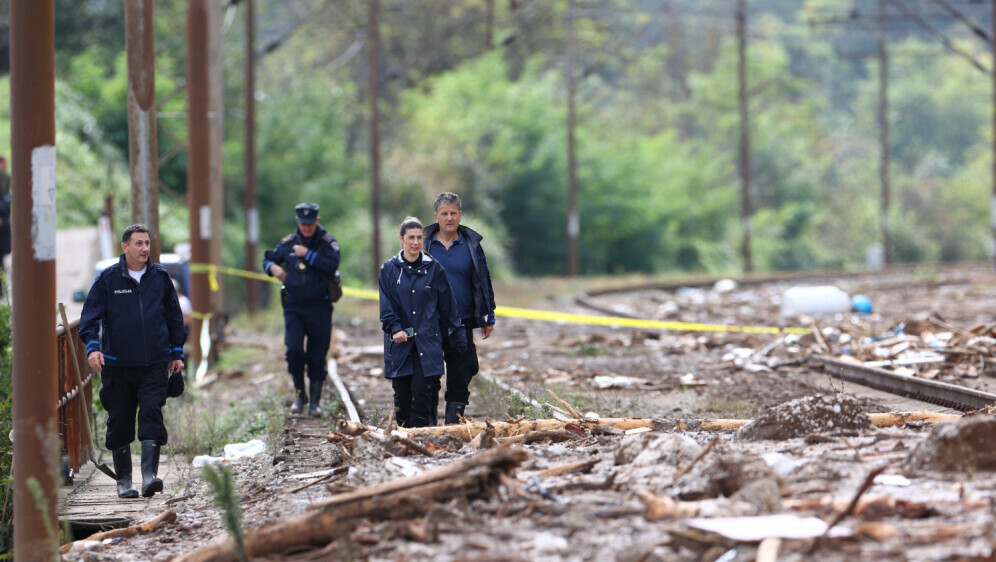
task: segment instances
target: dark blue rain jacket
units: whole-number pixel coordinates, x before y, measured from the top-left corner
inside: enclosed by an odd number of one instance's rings
[[[380,317],[384,334],[385,378],[393,378],[413,375],[413,362],[409,356],[414,345],[417,349],[424,376],[428,377],[443,375],[444,369],[441,330],[446,330],[458,348],[467,348],[466,331],[459,328],[461,324],[456,302],[442,266],[428,254],[422,253],[422,263],[416,266],[406,263],[400,252],[382,265],[379,276],[380,304]],[[393,342],[393,334],[411,327],[416,335],[403,343]]]
[[[83,307],[79,328],[80,337],[86,346],[87,355],[94,351],[102,351],[106,365],[125,367],[147,366],[183,359],[183,346],[186,336],[181,309],[170,275],[164,267],[149,260],[146,272],[138,283],[128,273],[123,254],[118,263],[107,268],[100,274],[92,286]]]

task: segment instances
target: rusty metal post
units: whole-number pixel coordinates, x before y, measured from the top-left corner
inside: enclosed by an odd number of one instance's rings
[[[751,167],[750,134],[748,105],[747,72],[746,49],[747,51],[746,28],[747,9],[746,0],[737,0],[736,25],[738,44],[738,72],[740,136],[738,164],[741,186],[741,217],[743,233],[741,250],[744,262],[744,271],[749,274],[753,269],[751,245],[753,214],[753,209],[750,184],[752,172]]]
[[[568,104],[567,111],[567,171],[568,175],[567,196],[566,232],[567,242],[567,275],[572,277],[579,275],[579,246],[580,222],[577,207],[577,198],[578,190],[576,174],[577,165],[575,136],[576,120],[575,50],[575,23],[574,19],[576,15],[574,0],[568,0],[568,15],[567,67],[566,74]]]
[[[191,261],[195,264],[205,264],[209,262],[209,242],[212,232],[211,210],[209,203],[211,149],[208,112],[209,104],[208,31],[208,0],[189,0],[187,14],[187,55],[186,64],[188,139],[188,151],[187,192],[190,227]],[[200,269],[191,272],[191,303],[194,312],[189,340],[191,347],[190,361],[193,369],[201,360],[200,333],[204,315],[210,312],[210,287],[207,273]]]
[[[130,0],[125,2],[125,34],[127,55],[128,95],[129,154],[132,194],[132,223],[142,223],[148,226],[151,232],[151,257],[156,262],[160,261],[157,125],[156,118],[155,87],[155,50],[153,17],[155,0]]]
[[[254,0],[245,0],[246,11],[245,80],[245,122],[244,159],[246,190],[245,196],[246,216],[246,248],[245,269],[251,271],[259,267],[256,261],[256,249],[259,233],[259,218],[257,206],[255,159],[255,46]],[[251,316],[257,312],[259,281],[251,279],[246,280],[248,311]]]
[[[10,7],[11,117],[12,163],[12,294],[14,298],[13,326],[14,512],[15,561],[58,560],[58,526],[56,514],[58,463],[57,399],[56,299],[55,274],[56,245],[54,0],[12,0]]]
[[[380,222],[380,155],[379,116],[378,106],[379,96],[379,25],[378,20],[379,0],[370,0],[368,17],[369,61],[370,135],[370,156],[372,200],[371,205],[373,228],[372,255],[372,264],[373,280],[378,277],[381,263],[379,257],[381,243]]]

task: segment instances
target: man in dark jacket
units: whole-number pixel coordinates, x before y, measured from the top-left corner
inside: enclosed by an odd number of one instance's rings
[[[291,413],[298,414],[303,408],[305,401],[309,401],[309,416],[321,416],[319,404],[324,381],[327,375],[326,357],[330,346],[333,307],[330,301],[327,280],[336,274],[340,261],[340,252],[337,240],[319,224],[319,205],[312,203],[302,203],[295,207],[298,228],[296,232],[283,238],[273,250],[266,252],[263,262],[263,271],[283,282],[281,294],[284,313],[286,357],[289,372],[298,396],[291,408]],[[304,385],[305,365],[309,381],[309,393],[305,394]]]
[[[183,369],[183,347],[186,337],[181,311],[168,271],[150,259],[150,231],[144,224],[128,226],[123,233],[121,247],[124,252],[118,263],[103,270],[94,283],[84,304],[79,327],[80,336],[86,347],[88,364],[94,370],[102,373],[101,401],[108,414],[106,445],[112,454],[119,498],[136,498],[138,494],[133,485],[130,446],[135,437],[136,409],[138,414],[138,438],[141,442],[142,496],[149,497],[163,490],[163,482],[157,476],[161,446],[166,444],[168,436],[161,412],[167,397],[167,382],[170,374]]]
[[[463,415],[470,396],[469,387],[472,378],[479,371],[479,362],[473,338],[473,329],[480,327],[483,339],[487,339],[493,332],[495,321],[495,298],[485,253],[481,245],[483,237],[476,232],[460,224],[462,217],[462,205],[458,195],[448,192],[439,195],[434,202],[434,216],[437,222],[425,228],[425,245],[428,253],[443,265],[455,296],[466,337],[467,345],[465,349],[458,348],[445,338],[443,342],[446,367],[445,420],[447,424],[459,423],[459,416]]]

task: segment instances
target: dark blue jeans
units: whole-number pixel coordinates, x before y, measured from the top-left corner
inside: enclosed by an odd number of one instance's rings
[[[471,319],[465,319],[463,328],[466,332],[467,348],[462,350],[452,346],[445,332],[442,340],[446,370],[446,389],[444,397],[447,403],[457,403],[465,405],[469,403],[470,392],[469,387],[473,377],[479,372],[479,362],[473,338],[473,329],[468,324]]]

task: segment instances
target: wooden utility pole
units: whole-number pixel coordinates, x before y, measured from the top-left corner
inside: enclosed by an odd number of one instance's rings
[[[208,12],[209,0],[189,0],[187,11],[187,46],[186,73],[188,140],[187,196],[189,213],[191,260],[193,264],[207,264],[210,260],[210,240],[213,228],[210,201],[212,146],[210,139],[209,100],[209,83],[210,79],[208,55],[209,45],[208,25],[210,20]],[[191,348],[190,362],[192,371],[202,359],[200,340],[201,326],[205,317],[211,310],[210,286],[207,272],[199,270],[191,273],[190,299],[194,313],[192,320],[189,341]]]
[[[245,198],[246,216],[246,248],[245,269],[252,271],[260,266],[256,263],[256,249],[259,233],[259,217],[257,205],[255,161],[255,102],[254,98],[255,84],[255,37],[254,0],[245,0],[246,11],[245,80],[245,120],[244,161],[246,188]],[[259,280],[246,279],[248,311],[251,316],[257,311]]]
[[[495,7],[494,0],[485,0],[486,5],[485,34],[485,46],[486,50],[490,50],[494,47],[493,37],[493,33],[495,14]]]
[[[751,248],[752,220],[753,209],[750,189],[751,179],[750,140],[748,104],[746,49],[746,0],[737,0],[736,25],[738,44],[738,70],[740,133],[738,167],[741,184],[741,217],[743,233],[742,244],[742,255],[744,263],[744,271],[748,273],[753,271]]]
[[[209,0],[207,4],[208,22],[207,31],[208,37],[209,99],[208,104],[210,153],[209,196],[212,230],[209,240],[209,263],[216,266],[223,266],[224,210],[225,204],[222,161],[223,155],[223,119],[224,113],[222,43],[221,39],[222,17],[226,0]],[[210,325],[210,337],[212,342],[209,357],[203,358],[213,364],[218,358],[218,347],[213,343],[223,339],[223,324],[221,317],[223,310],[224,284],[220,275],[216,275],[210,285],[210,310],[213,316]]]
[[[886,0],[878,0],[878,46],[879,68],[879,88],[878,113],[880,140],[880,150],[881,218],[881,231],[884,265],[889,266],[892,262],[891,226],[890,221],[890,180],[889,167],[891,158],[889,141],[890,137],[889,108],[889,59],[887,47],[887,31],[885,22],[886,8]]]
[[[10,4],[10,91],[12,187],[12,293],[16,308],[12,320],[13,429],[14,525],[14,561],[58,560],[57,479],[58,472],[57,357],[55,326],[56,296],[55,270],[56,242],[55,52],[54,0],[12,0]]]
[[[372,264],[373,280],[378,277],[381,264],[379,253],[381,244],[380,221],[380,147],[378,102],[379,98],[379,27],[378,19],[379,0],[370,0],[368,17],[369,65],[370,135],[371,211],[373,227],[372,256]]]
[[[151,240],[151,257],[155,263],[160,261],[161,241],[159,225],[158,156],[155,84],[155,51],[153,18],[154,0],[130,0],[125,2],[125,31],[127,58],[128,90],[127,95],[128,108],[129,154],[132,201],[132,223],[142,223],[149,227]]]
[[[568,103],[567,114],[567,155],[568,159],[567,211],[566,215],[567,235],[567,274],[572,277],[579,275],[579,245],[578,241],[580,228],[577,206],[576,154],[575,139],[576,115],[575,53],[575,0],[569,0],[567,17],[568,21],[567,64],[566,74]]]

